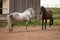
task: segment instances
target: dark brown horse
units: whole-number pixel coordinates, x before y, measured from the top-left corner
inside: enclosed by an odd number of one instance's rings
[[[50,28],[53,23],[53,12],[50,10],[45,10],[47,9],[42,6],[41,9],[41,13],[39,14],[42,14],[42,31],[43,29],[43,24],[45,28],[46,31],[47,20],[50,19],[50,21],[49,26]]]

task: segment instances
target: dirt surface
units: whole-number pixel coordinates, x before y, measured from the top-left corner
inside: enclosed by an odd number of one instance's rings
[[[14,32],[10,33],[5,29],[7,28],[0,28],[0,40],[60,40],[60,26],[52,26],[51,28],[47,27],[47,30],[43,31],[45,30],[41,30],[41,27],[37,26],[35,27],[28,27],[28,32],[26,32],[25,27],[16,27],[14,28]]]

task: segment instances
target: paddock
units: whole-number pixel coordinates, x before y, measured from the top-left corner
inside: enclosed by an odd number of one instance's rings
[[[60,26],[52,26],[51,29],[47,26],[47,30],[44,31],[44,29],[42,32],[41,27],[42,26],[34,26],[36,27],[29,26],[28,28],[29,32],[27,32],[25,31],[25,27],[21,27],[23,26],[19,27],[14,27],[14,32],[13,33],[9,33],[6,29],[7,28],[0,28],[0,40],[60,40]]]
[[[36,27],[28,26],[28,32],[26,32],[26,30],[25,30],[25,26],[23,27],[23,26],[20,26],[20,27],[14,27],[14,31],[11,33],[8,32],[8,30],[5,27],[0,28],[0,40],[60,40],[60,26],[52,26],[52,28],[47,27],[47,30],[44,31],[44,30],[43,31],[41,30],[41,26],[35,26]],[[31,7],[35,9],[36,13],[38,12],[39,13],[40,11],[39,9],[40,8],[40,0],[37,1],[37,0],[33,0],[33,1],[31,0],[32,1],[32,4],[29,3],[30,2],[30,0],[29,1],[28,0],[26,1],[26,0],[23,1],[23,0],[19,0],[17,1],[17,0],[11,0],[9,1],[9,0],[4,0],[3,3],[4,4],[3,7],[1,9],[4,9],[0,11],[3,11],[2,14],[9,14],[9,13],[14,12],[14,11],[23,12],[26,8]],[[5,6],[5,5],[10,3],[10,5]],[[21,4],[23,4],[22,6]],[[31,5],[29,6],[29,4]],[[60,17],[58,18],[59,19]],[[60,25],[59,23],[58,24]],[[32,6],[32,5],[34,5]],[[9,7],[9,6],[11,6]],[[24,7],[24,6],[26,6]],[[21,9],[23,9],[21,10]],[[39,15],[37,14],[37,15]],[[60,16],[60,15],[58,14]],[[29,4],[28,3],[29,3]],[[16,4],[16,5],[15,5]],[[18,5],[17,5],[18,4]],[[35,5],[36,4],[36,5]],[[21,7],[20,6],[21,6]],[[57,13],[56,13],[57,14]],[[55,18],[54,18],[55,19]],[[2,19],[3,20],[3,19]],[[59,22],[59,21],[58,21]]]

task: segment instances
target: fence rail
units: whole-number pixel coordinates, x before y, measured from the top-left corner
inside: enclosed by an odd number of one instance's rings
[[[60,17],[53,17],[55,21],[56,20],[60,20]]]
[[[7,15],[0,15],[0,20],[7,20]],[[54,20],[60,20],[60,17],[53,17]]]
[[[60,12],[52,12],[55,13],[60,13]]]

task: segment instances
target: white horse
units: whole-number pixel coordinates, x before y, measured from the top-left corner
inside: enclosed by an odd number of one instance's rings
[[[36,17],[34,13],[35,12],[33,8],[29,8],[27,9],[23,12],[21,13],[17,12],[9,13],[11,14],[7,15],[8,21],[8,25],[7,25],[9,29],[9,32],[12,32],[13,30],[13,23],[16,21],[25,21],[26,23],[26,31],[28,31],[27,28],[28,21],[30,21],[30,20],[35,18]]]

